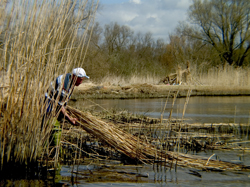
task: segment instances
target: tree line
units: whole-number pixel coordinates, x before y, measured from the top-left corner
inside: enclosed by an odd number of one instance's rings
[[[145,34],[140,33],[135,33],[132,29],[125,25],[120,25],[117,23],[111,23],[106,25],[102,28],[98,22],[94,25],[92,32],[92,36],[84,65],[95,77],[99,76],[99,78],[110,74],[122,76],[129,76],[133,74],[146,75],[157,74],[163,76],[175,71],[178,65],[185,69],[187,60],[190,62],[191,68],[195,66],[197,73],[207,71],[213,67],[222,68],[226,65],[234,66],[236,68],[249,66],[250,59],[249,55],[250,47],[250,32],[249,28],[250,20],[250,5],[248,0],[194,0],[188,11],[189,19],[185,22],[180,22],[174,32],[168,35],[168,40],[160,39],[155,40],[149,32]]]
[[[194,0],[188,11],[189,19],[184,22],[180,22],[174,31],[165,38],[154,39],[151,33],[135,33],[132,29],[125,25],[121,25],[112,22],[102,27],[98,22],[94,23],[89,23],[86,21],[88,17],[93,15],[87,13],[80,21],[74,13],[78,5],[72,1],[68,1],[70,13],[63,21],[63,26],[58,30],[63,31],[64,36],[61,42],[57,40],[58,34],[54,31],[57,31],[56,26],[59,15],[49,16],[47,20],[44,24],[43,32],[40,33],[36,42],[35,33],[30,33],[31,26],[24,21],[22,27],[17,30],[15,25],[11,25],[11,19],[6,15],[0,31],[0,48],[2,48],[0,54],[3,60],[2,68],[8,69],[8,53],[5,52],[10,50],[17,37],[22,36],[26,46],[41,45],[46,49],[42,55],[46,55],[42,62],[46,66],[52,53],[56,55],[58,62],[63,62],[69,56],[79,61],[79,65],[84,67],[92,78],[98,80],[108,75],[128,77],[132,75],[147,76],[153,75],[164,76],[176,71],[177,67],[185,68],[187,61],[189,61],[191,70],[196,72],[197,74],[206,72],[215,67],[222,68],[226,65],[234,66],[236,68],[249,66],[250,58],[250,31],[249,27],[250,21],[250,3],[246,0]],[[93,26],[86,33],[85,29],[89,24]],[[12,14],[7,11],[2,11],[1,18],[5,14]],[[74,35],[76,26],[79,27],[77,35]],[[25,53],[26,58],[30,48],[28,46]],[[50,36],[45,43],[42,37],[46,37]],[[39,60],[37,54],[34,60]],[[58,66],[57,69],[62,68],[64,66]],[[69,55],[64,55],[65,50]],[[57,34],[56,38],[51,36]],[[36,54],[35,50],[32,54]]]

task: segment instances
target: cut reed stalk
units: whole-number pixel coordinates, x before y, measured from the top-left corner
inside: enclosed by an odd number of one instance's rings
[[[145,142],[132,135],[127,133],[111,124],[106,123],[89,114],[83,112],[68,106],[67,109],[68,113],[70,116],[78,118],[76,125],[80,127],[89,133],[95,136],[102,141],[108,144],[120,152],[124,154],[133,159],[137,159],[144,163],[152,164],[156,160],[165,162],[170,164],[174,161],[180,166],[193,167],[202,169],[207,170],[216,170],[220,171],[225,170],[249,170],[250,167],[244,165],[225,162],[217,160],[213,160],[209,157],[209,163],[207,158],[200,157],[192,155],[185,154],[168,151],[161,151],[151,144]],[[138,150],[138,147],[143,148]],[[163,154],[166,156],[159,156]]]

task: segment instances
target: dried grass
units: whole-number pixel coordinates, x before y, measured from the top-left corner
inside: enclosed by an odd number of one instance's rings
[[[134,136],[118,128],[111,124],[106,123],[89,114],[83,112],[68,106],[67,109],[70,116],[78,118],[77,125],[89,133],[95,136],[102,141],[103,141],[122,153],[133,159],[137,159],[142,162],[151,164],[155,161],[159,161],[165,163],[172,164],[176,164],[180,166],[191,167],[207,170],[216,170],[218,171],[229,170],[233,171],[246,170],[250,169],[249,167],[243,165],[226,162],[211,159],[213,157],[205,158],[192,155],[184,154],[177,152],[166,151],[157,149],[156,147],[146,142],[139,139],[139,137]]]
[[[119,85],[120,86],[127,86],[129,85],[143,83],[154,84],[154,85],[159,83],[159,81],[162,77],[158,76],[160,75],[153,75],[143,76],[137,75],[133,75],[128,77],[118,76],[108,75],[104,77],[100,80],[101,84],[101,85],[106,86],[111,86],[111,85],[115,86]]]
[[[241,67],[237,68],[236,68],[232,66],[226,65],[223,67],[214,67],[207,70],[207,72],[204,72],[199,75],[198,75],[194,78],[197,78],[195,79],[202,83],[202,85],[220,86],[224,87],[225,86],[229,86],[248,87],[250,84],[250,70],[248,67],[244,68]]]
[[[94,15],[97,5],[92,1],[83,0],[81,1],[55,1],[26,0],[22,1],[13,1],[9,3],[6,1],[0,1],[0,7],[7,7],[1,13],[0,22],[4,23],[0,28],[1,45],[0,46],[0,55],[1,61],[0,68],[2,69],[0,79],[1,84],[0,103],[0,151],[1,165],[9,161],[18,161],[35,160],[44,154],[48,154],[48,137],[51,132],[52,126],[48,121],[44,121],[45,128],[41,129],[42,119],[45,111],[44,96],[51,81],[60,74],[71,72],[71,69],[78,66],[82,66],[88,45],[87,36],[88,29],[90,29],[94,19]],[[79,31],[82,27],[86,28],[81,33],[81,37],[79,37]],[[78,60],[81,56],[81,61]]]
[[[182,84],[194,85],[213,86],[220,86],[221,88],[230,86],[237,87],[249,87],[250,85],[250,70],[248,67],[242,68],[236,68],[232,66],[226,65],[223,67],[211,67],[201,71],[197,67],[193,67],[191,71],[192,81],[188,83],[182,82]],[[119,85],[124,86],[135,84],[140,84],[147,83],[155,85],[159,84],[160,80],[161,80],[165,77],[162,77],[156,73],[154,74],[150,74],[146,76],[143,76],[135,74],[129,77],[117,76],[108,75],[104,77],[100,80],[101,84],[105,86],[115,85]]]

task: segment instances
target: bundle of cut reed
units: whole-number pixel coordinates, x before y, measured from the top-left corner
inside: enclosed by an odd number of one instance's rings
[[[120,129],[113,125],[100,120],[88,113],[83,112],[68,106],[67,108],[68,114],[72,117],[79,119],[76,124],[89,133],[95,136],[101,140],[105,142],[114,148],[118,151],[124,154],[133,159],[137,159],[145,163],[152,163],[156,160],[170,164],[172,163],[176,164],[180,166],[184,166],[193,167],[206,170],[238,170],[249,170],[250,168],[249,166],[216,160],[212,159],[212,156],[208,158],[200,157],[193,155],[184,154],[176,152],[158,150],[157,148],[150,144],[141,140],[137,137],[130,134]]]

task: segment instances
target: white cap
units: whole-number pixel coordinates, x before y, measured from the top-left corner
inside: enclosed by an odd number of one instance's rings
[[[89,79],[89,78],[86,74],[85,70],[82,68],[75,68],[75,70],[74,68],[72,72],[75,76],[80,77],[85,77]]]

